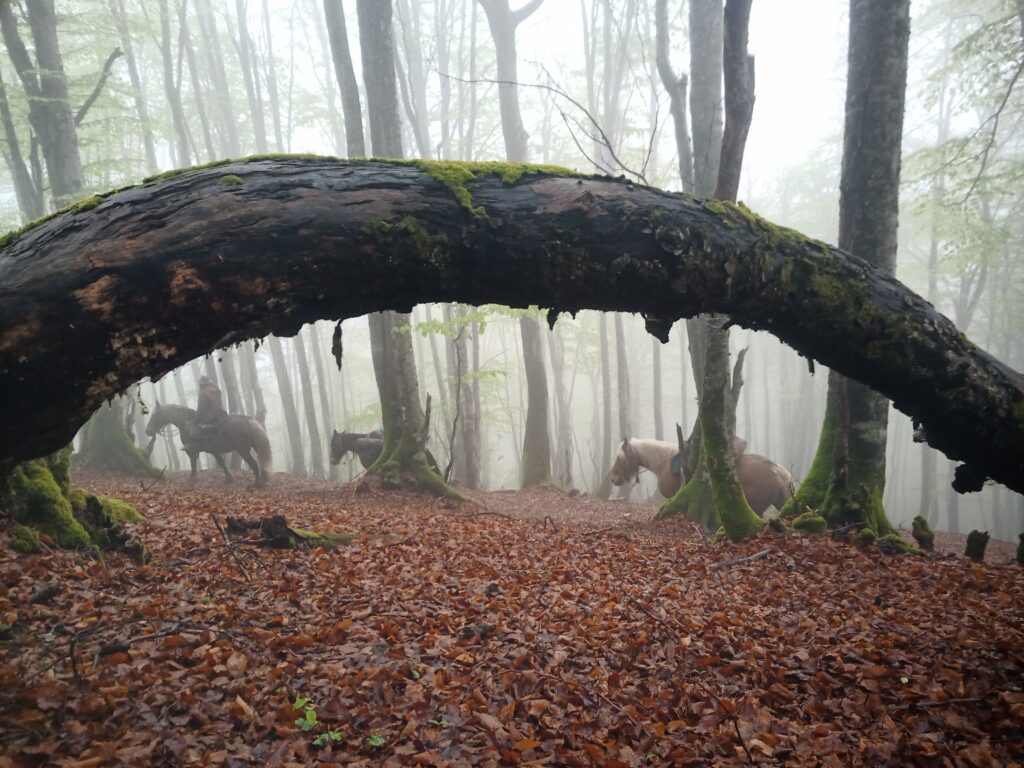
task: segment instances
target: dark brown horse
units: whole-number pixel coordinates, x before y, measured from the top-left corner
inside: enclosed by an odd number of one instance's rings
[[[191,472],[190,483],[195,484],[197,476],[197,459],[200,452],[211,453],[223,471],[228,482],[234,480],[223,459],[224,453],[237,452],[253,471],[257,488],[267,486],[272,468],[272,454],[269,439],[262,425],[254,417],[231,414],[223,416],[207,428],[198,423],[196,410],[181,405],[157,403],[146,426],[146,434],[151,437],[168,424],[173,424],[178,428],[183,447],[191,462]]]
[[[378,458],[383,447],[384,435],[383,430],[377,430],[367,433],[358,433],[338,432],[334,429],[330,443],[330,460],[332,464],[338,464],[345,454],[351,451],[357,455],[364,469],[368,469]],[[434,457],[429,450],[425,450],[425,455],[428,466],[435,472],[440,474],[440,470]]]

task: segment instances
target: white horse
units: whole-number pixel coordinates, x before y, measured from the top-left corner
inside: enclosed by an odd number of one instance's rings
[[[660,494],[669,499],[679,490],[685,479],[677,444],[653,439],[639,439],[623,438],[610,473],[611,482],[616,485],[623,485],[638,474],[640,467],[647,468],[656,474]],[[784,467],[761,455],[745,453],[746,441],[735,437],[734,450],[738,477],[745,496],[752,509],[760,516],[770,505],[779,509],[795,493],[795,486],[792,476]]]

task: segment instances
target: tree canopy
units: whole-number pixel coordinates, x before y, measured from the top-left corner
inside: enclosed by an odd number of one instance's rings
[[[103,401],[145,376],[156,377],[201,354],[270,332],[290,335],[311,319],[351,317],[382,309],[407,310],[423,300],[540,305],[554,313],[589,308],[644,313],[650,332],[664,339],[673,320],[709,310],[727,314],[738,324],[772,332],[806,356],[869,384],[922,425],[927,442],[966,465],[958,475],[959,490],[975,490],[987,476],[1024,492],[1024,381],[1020,375],[976,347],[928,303],[901,284],[853,256],[761,219],[743,207],[662,191],[619,180],[523,165],[369,161],[283,156],[258,157],[163,174],[142,184],[86,200],[7,238],[0,255],[0,373],[6,383],[0,409],[0,469],[59,448]]]

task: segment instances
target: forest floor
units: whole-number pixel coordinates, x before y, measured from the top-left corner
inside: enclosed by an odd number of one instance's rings
[[[340,486],[277,475],[268,492],[223,486],[212,471],[192,490],[180,474],[154,483],[78,474],[76,484],[133,502],[147,518],[132,528],[150,555],[145,566],[113,553],[98,561],[65,551],[20,558],[0,539],[0,766],[111,766],[118,765],[289,766],[650,765],[991,766],[1024,764],[1024,569],[1012,562],[1013,544],[991,542],[983,565],[964,560],[961,540],[939,539],[955,552],[893,558],[826,535],[768,535],[741,545],[711,544],[685,521],[650,522],[655,506],[569,495],[552,488],[474,494],[474,504],[381,490],[368,482]],[[290,524],[325,531],[359,531],[361,538],[334,551],[272,550],[241,539],[227,546],[211,516],[259,516],[285,514]]]

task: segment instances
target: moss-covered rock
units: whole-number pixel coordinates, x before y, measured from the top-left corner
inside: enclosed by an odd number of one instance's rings
[[[825,518],[812,511],[807,511],[794,519],[791,525],[792,529],[802,532],[809,533],[824,533],[827,529],[827,522]]]
[[[919,547],[923,550],[930,551],[934,549],[934,534],[924,517],[917,515],[912,522],[912,534]]]
[[[32,528],[21,524],[15,524],[12,529],[11,534],[11,546],[17,552],[23,554],[33,554],[39,552],[41,548],[40,540],[38,532]]]

